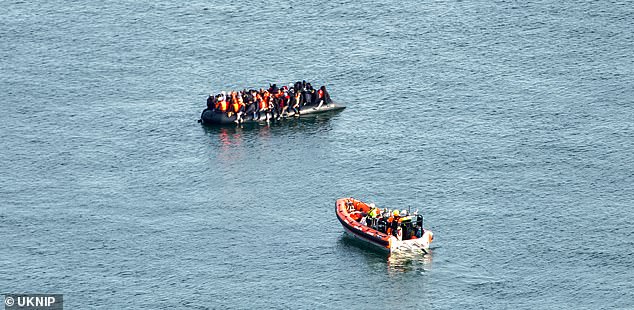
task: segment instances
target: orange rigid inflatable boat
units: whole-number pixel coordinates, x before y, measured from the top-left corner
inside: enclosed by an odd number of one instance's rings
[[[423,229],[423,217],[416,212],[412,215],[406,214],[399,216],[398,210],[394,211],[394,215],[386,210],[379,214],[380,210],[375,208],[373,204],[367,204],[353,198],[341,198],[336,201],[336,215],[347,233],[353,237],[374,245],[384,250],[391,252],[409,250],[420,250],[426,254],[430,252],[429,247],[433,239],[432,231]]]

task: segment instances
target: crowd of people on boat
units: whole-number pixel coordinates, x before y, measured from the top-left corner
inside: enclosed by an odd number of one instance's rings
[[[244,120],[245,115],[250,115],[255,119],[262,119],[263,115],[267,121],[271,118],[279,119],[290,115],[299,116],[303,106],[310,105],[315,109],[319,109],[324,104],[329,104],[332,102],[329,94],[324,85],[315,90],[311,83],[304,81],[298,82],[279,87],[275,84],[270,84],[269,89],[261,89],[257,90],[253,89],[227,92],[223,91],[219,94],[210,94],[207,100],[207,108],[222,113],[226,113],[228,117],[236,116],[236,122],[239,123]]]
[[[361,224],[386,234],[395,236],[399,241],[420,238],[424,235],[423,222],[423,216],[416,211],[410,215],[407,210],[378,209],[373,203],[369,203],[370,208],[368,212],[355,211],[350,214],[352,218]]]

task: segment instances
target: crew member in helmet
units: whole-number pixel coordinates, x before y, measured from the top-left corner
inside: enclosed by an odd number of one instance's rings
[[[370,203],[369,206],[370,209],[368,213],[368,226],[372,227],[372,228],[376,229],[378,218],[380,212],[378,208],[376,207],[374,203]]]
[[[394,210],[392,213],[392,218],[391,216],[392,221],[390,222],[388,219],[390,228],[391,233],[395,235],[396,237],[396,231],[399,225],[400,214],[399,210]]]
[[[398,224],[398,218],[399,212],[398,210],[394,210],[390,215],[390,216],[387,221],[387,233],[388,235],[393,234],[396,232],[395,230]]]

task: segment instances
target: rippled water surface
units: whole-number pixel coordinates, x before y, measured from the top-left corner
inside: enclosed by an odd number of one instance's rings
[[[248,1],[234,5],[219,1],[119,1],[73,2],[52,0],[39,2],[5,1],[0,8],[0,95],[3,111],[0,115],[0,291],[63,293],[69,309],[280,308],[399,309],[634,308],[634,243],[634,56],[634,5],[615,1],[341,1],[323,4]],[[210,92],[299,80],[328,85],[333,99],[349,106],[345,111],[321,117],[248,128],[207,128],[196,122]],[[336,198],[350,196],[392,208],[419,208],[436,236],[431,257],[382,255],[346,238],[333,212]]]

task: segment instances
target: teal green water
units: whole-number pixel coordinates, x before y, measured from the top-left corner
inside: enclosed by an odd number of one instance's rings
[[[499,309],[517,308],[564,309],[634,308],[633,268],[634,100],[634,11],[631,4],[608,1],[582,3],[570,1],[340,2],[325,4],[250,1],[233,5],[218,2],[104,1],[97,3],[8,1],[0,9],[0,95],[4,109],[0,116],[0,291],[63,293],[68,309],[362,308]],[[208,128],[196,123],[209,92],[303,80],[328,85],[333,99],[349,106],[343,112],[321,117],[252,128]],[[375,202],[379,207],[420,209],[435,235],[431,258],[381,255],[347,239],[333,212],[336,198],[347,196]]]

